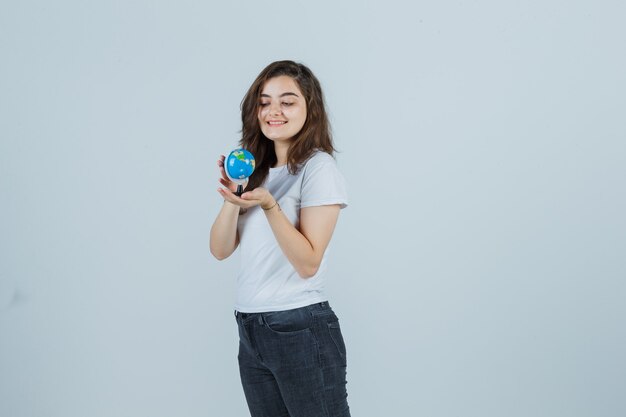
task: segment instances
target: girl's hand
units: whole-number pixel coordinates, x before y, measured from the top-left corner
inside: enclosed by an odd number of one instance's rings
[[[224,164],[225,160],[225,156],[224,155],[220,155],[220,157],[217,162],[218,166],[220,170],[221,177],[219,180],[220,183],[229,190],[234,193],[237,189],[237,184],[230,180],[225,171]]]
[[[263,208],[270,208],[275,202],[273,197],[266,188],[259,187],[253,190],[243,193],[241,197],[237,197],[230,188],[221,188],[217,190],[225,200],[242,208],[250,208],[259,205]]]

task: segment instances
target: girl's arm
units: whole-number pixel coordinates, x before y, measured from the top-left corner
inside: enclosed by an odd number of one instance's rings
[[[240,207],[229,202],[225,201],[223,206],[218,215],[211,229],[210,236],[210,251],[218,260],[222,260],[230,256],[238,246],[239,242],[237,231],[237,225]]]
[[[284,254],[302,278],[310,278],[316,274],[321,263],[323,255],[331,239],[340,211],[339,204],[302,208],[300,212],[300,230],[295,228],[280,209],[278,205],[271,209],[265,211],[265,215]]]
[[[235,250],[239,243],[239,239],[237,231],[237,225],[240,207],[225,200],[224,204],[217,217],[211,229],[210,236],[210,251],[218,260],[222,260],[230,256]],[[221,174],[220,183],[230,191],[236,190],[237,185],[232,182],[225,173],[224,164],[225,156],[221,155],[217,162]]]
[[[324,253],[330,241],[339,215],[340,205],[328,205],[302,208],[300,214],[300,229],[295,228],[282,211],[268,190],[260,187],[245,193],[240,198],[236,196],[228,189],[220,189],[221,194],[227,202],[240,207],[247,208],[260,205],[264,212],[279,245],[284,254],[302,278],[309,278],[315,275],[320,265]]]

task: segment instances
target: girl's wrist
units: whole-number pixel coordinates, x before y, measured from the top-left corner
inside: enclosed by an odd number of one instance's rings
[[[264,211],[268,211],[272,209],[277,206],[278,206],[278,202],[275,200],[273,200],[273,203],[265,205],[261,205],[261,207]]]
[[[262,209],[266,211],[272,209],[277,203],[277,202],[271,194],[272,193],[267,192],[267,196],[261,201],[260,205]]]
[[[275,202],[275,200],[272,195],[269,191],[265,190],[265,195],[261,200],[259,204],[260,205],[262,209],[266,210],[270,208]]]

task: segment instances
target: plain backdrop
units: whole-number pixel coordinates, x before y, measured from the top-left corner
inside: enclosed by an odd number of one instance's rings
[[[231,150],[239,139],[241,99],[260,70],[274,60],[292,59],[309,65],[323,84],[338,150],[337,161],[349,184],[350,205],[340,216],[331,253],[329,299],[340,318],[348,350],[348,391],[353,417],[419,416],[440,417],[620,417],[626,415],[626,58],[626,7],[622,1],[273,1],[57,1],[3,1],[0,10],[0,410],[1,417],[236,417],[248,415],[238,375],[236,328],[232,310],[239,254],[219,263],[208,252],[208,232],[222,202],[217,192],[217,156]]]

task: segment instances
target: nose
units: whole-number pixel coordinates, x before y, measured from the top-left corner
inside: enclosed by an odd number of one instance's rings
[[[280,115],[282,111],[279,104],[271,104],[270,107],[270,115]]]

